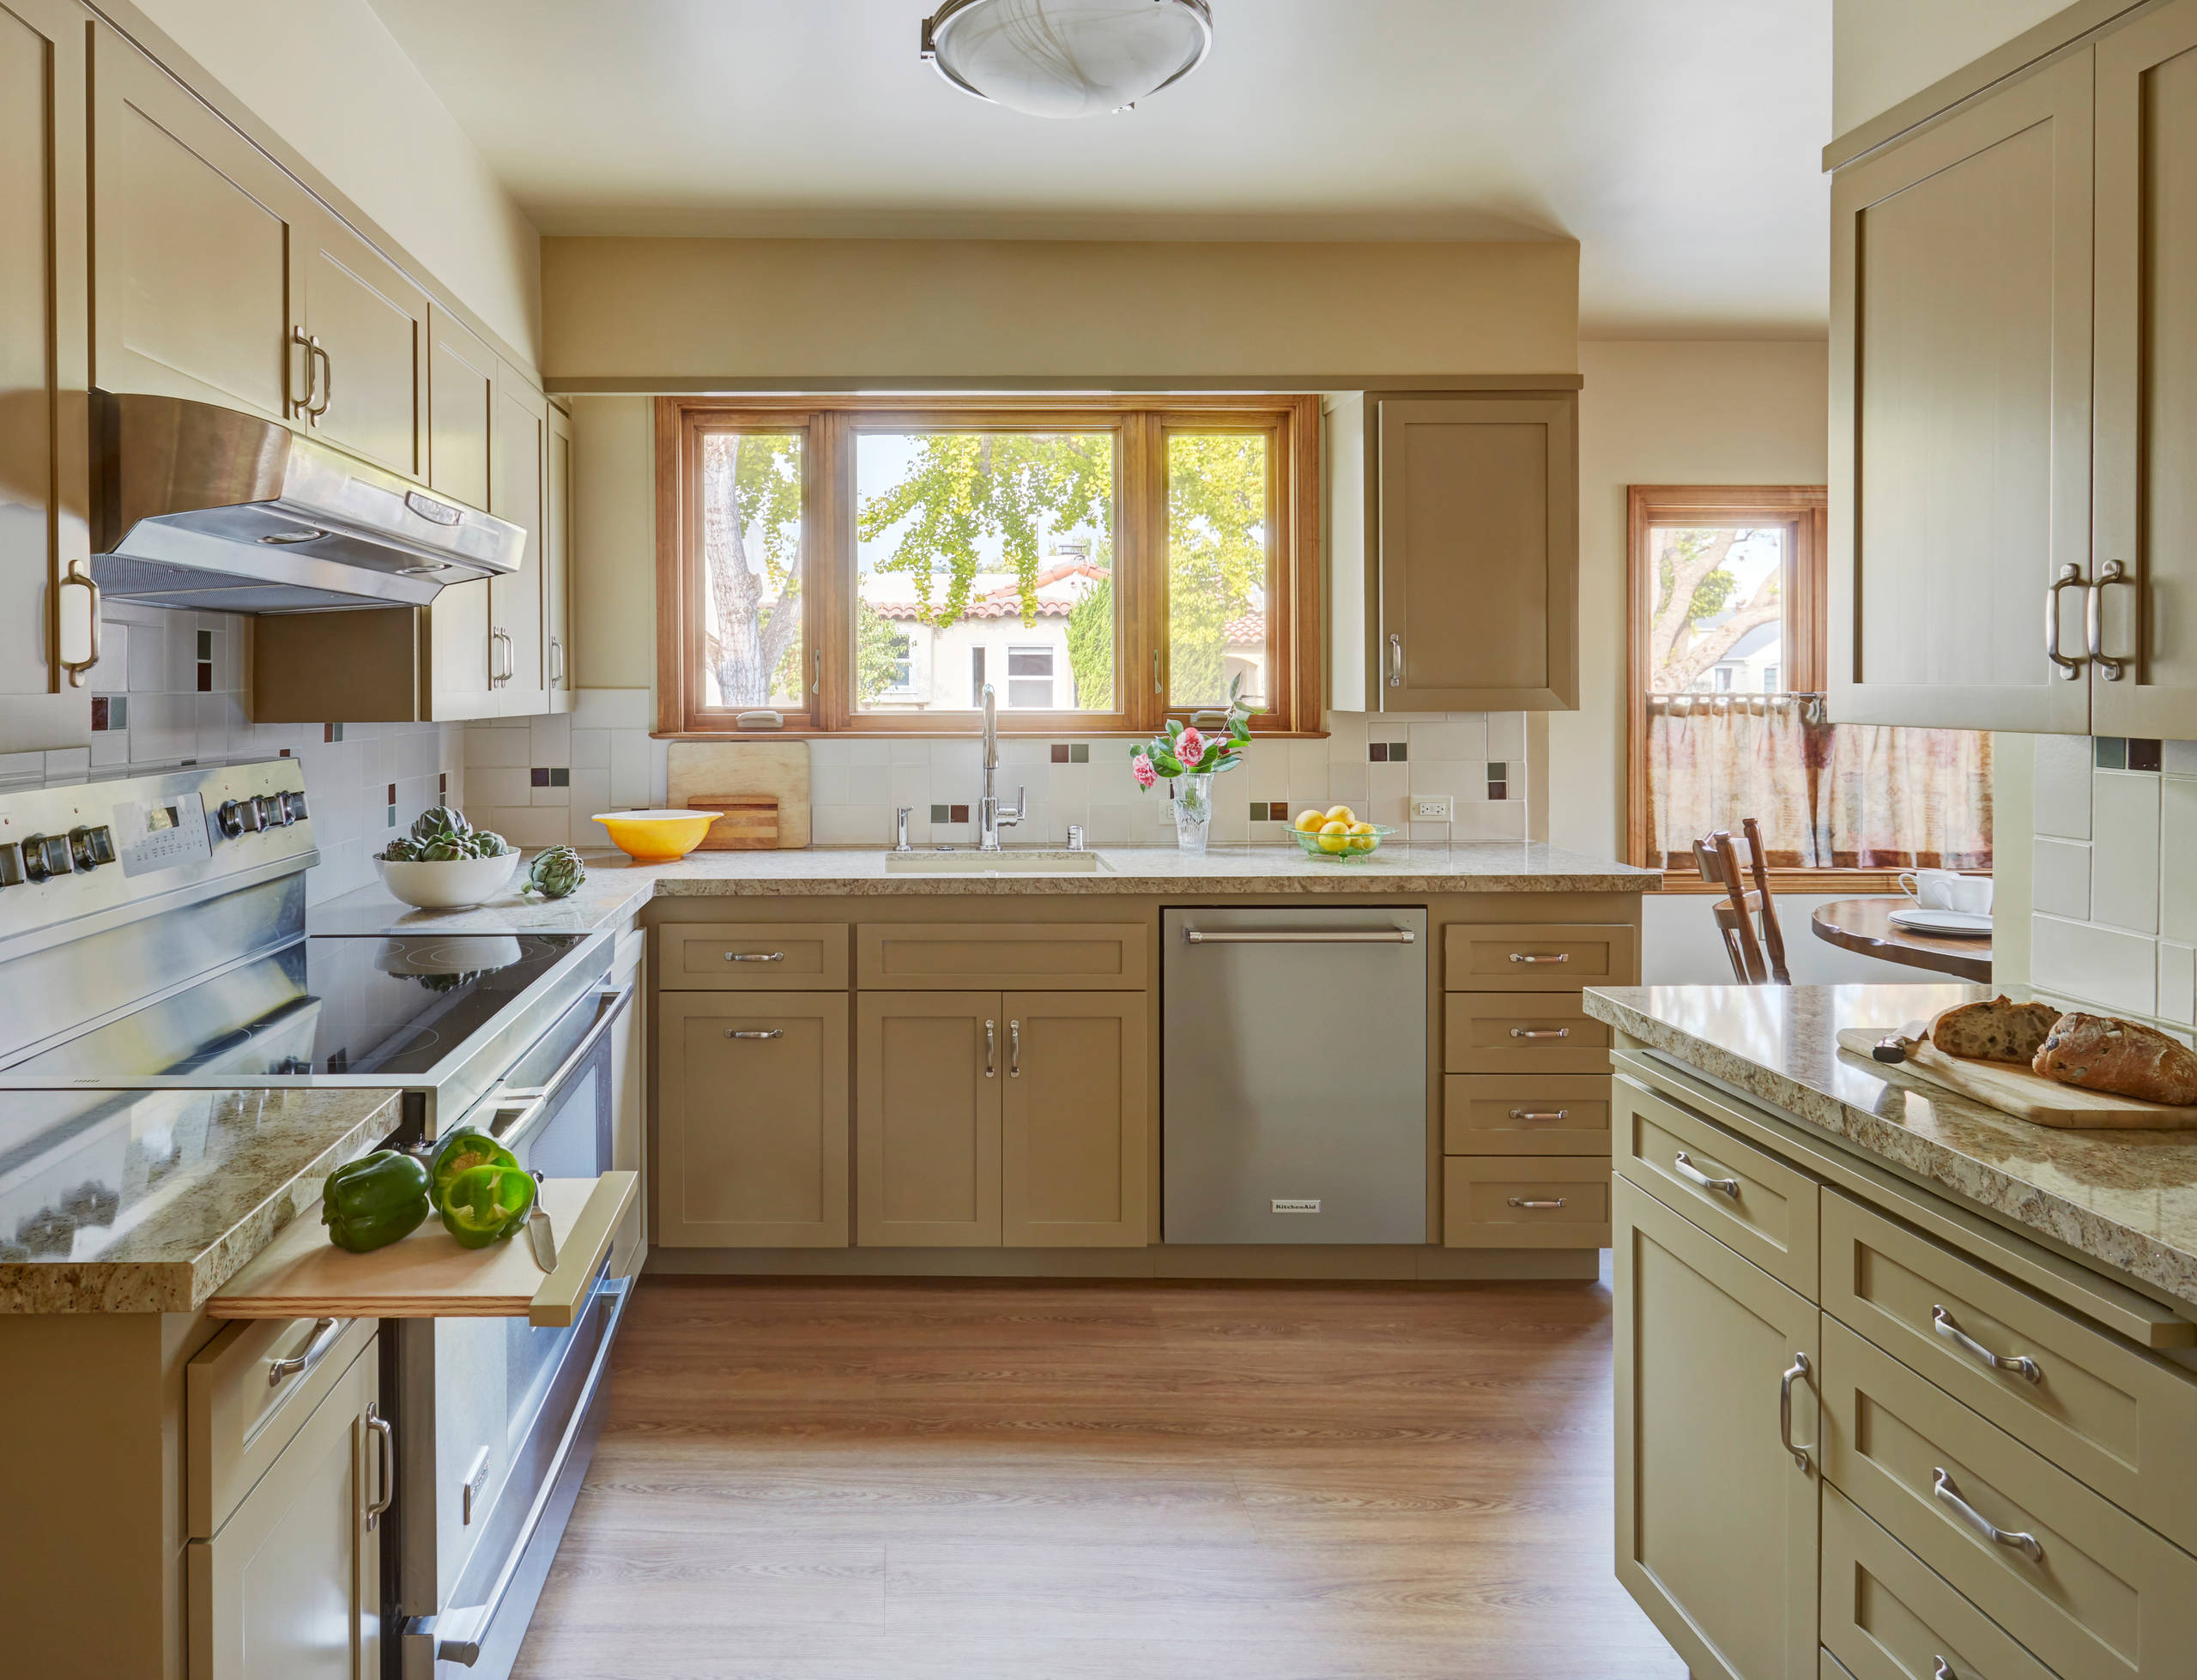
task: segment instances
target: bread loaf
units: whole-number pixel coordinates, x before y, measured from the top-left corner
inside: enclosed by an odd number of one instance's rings
[[[2032,1070],[2064,1084],[2176,1106],[2197,1105],[2197,1055],[2164,1032],[2123,1019],[2071,1012],[2060,1018],[2031,1061]]]
[[[2017,1003],[2002,995],[1988,1000],[1958,1006],[1940,1013],[1931,1026],[1929,1038],[1933,1047],[1951,1056],[2025,1064],[2030,1063],[2047,1040],[2061,1012],[2042,1003]]]

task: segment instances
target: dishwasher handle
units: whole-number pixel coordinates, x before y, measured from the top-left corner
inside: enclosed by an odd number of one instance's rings
[[[1268,945],[1296,944],[1327,945],[1372,944],[1410,945],[1416,942],[1416,933],[1408,928],[1377,930],[1341,931],[1281,930],[1268,931],[1186,930],[1185,938],[1188,944],[1248,944]]]

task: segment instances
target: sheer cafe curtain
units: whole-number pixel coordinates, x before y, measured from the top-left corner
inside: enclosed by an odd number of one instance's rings
[[[1990,737],[1987,733],[1829,723],[1817,695],[1677,694],[1648,696],[1646,740],[1649,860],[1673,868],[1691,866],[1692,841],[1722,827],[1737,834],[1745,816],[1758,819],[1771,867],[1989,868],[1992,861]]]

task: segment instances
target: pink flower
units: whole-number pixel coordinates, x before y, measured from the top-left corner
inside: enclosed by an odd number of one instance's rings
[[[1141,788],[1149,789],[1156,784],[1158,777],[1150,758],[1142,752],[1133,755],[1131,769],[1134,778]]]
[[[1185,727],[1176,743],[1177,756],[1186,768],[1195,768],[1204,757],[1206,747],[1205,740],[1195,727]]]

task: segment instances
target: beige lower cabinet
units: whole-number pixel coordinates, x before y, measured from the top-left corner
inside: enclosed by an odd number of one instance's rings
[[[668,1247],[844,1247],[848,1240],[848,999],[822,991],[769,994],[659,993],[659,1067],[656,1242]]]
[[[1146,1239],[1147,1085],[1146,997],[1143,993],[1004,993],[1000,1002],[1008,1035],[1008,1068],[1001,1095],[1001,1241],[1010,1247],[1141,1246]]]
[[[394,1443],[379,1416],[378,1348],[371,1340],[250,1492],[210,1538],[191,1541],[186,1547],[190,1680],[377,1680],[380,1673],[380,1509],[392,1490]]]
[[[1813,1449],[1819,1412],[1808,1374],[1819,1365],[1819,1313],[1813,1304],[1622,1177],[1614,1185],[1616,1564],[1619,1578],[1699,1680],[1797,1680],[1819,1673],[1817,1611],[1819,1473]]]
[[[1611,1169],[1607,1157],[1503,1155],[1446,1157],[1443,1163],[1443,1242],[1450,1248],[1601,1248],[1611,1242]]]

